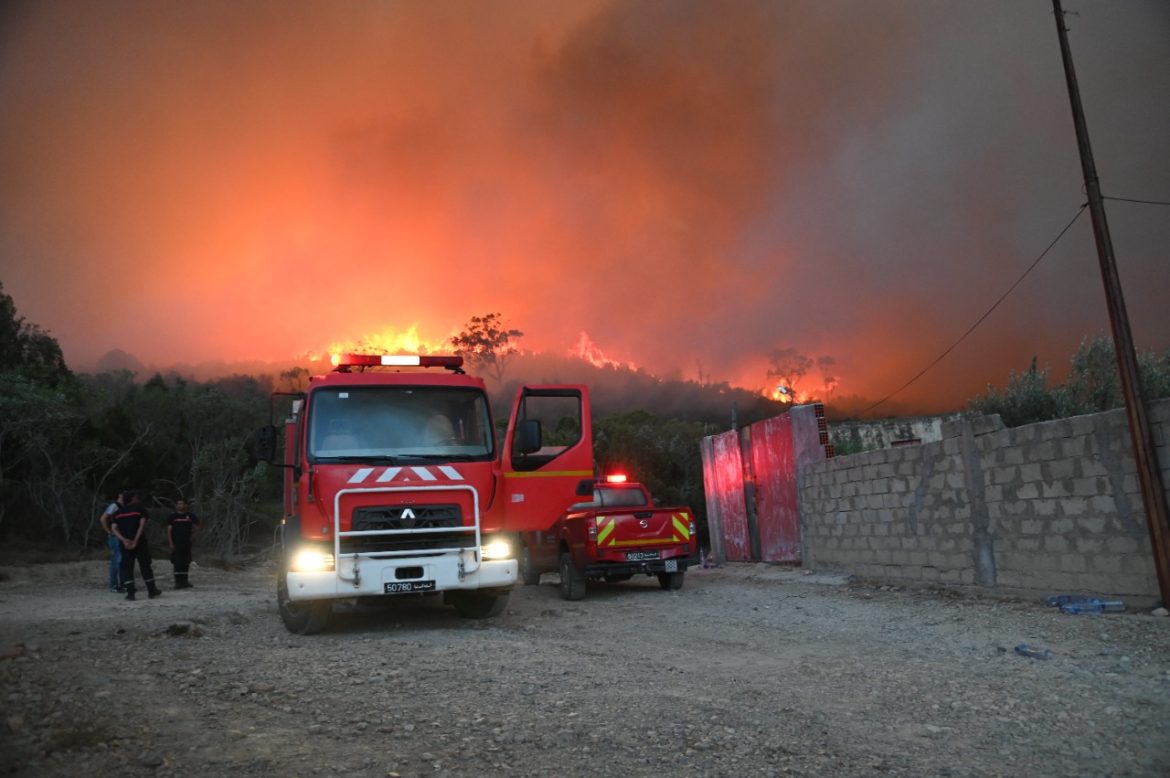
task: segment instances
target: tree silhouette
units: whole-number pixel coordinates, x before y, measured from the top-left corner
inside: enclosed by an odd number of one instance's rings
[[[504,322],[501,314],[497,312],[472,317],[463,331],[450,339],[456,353],[462,356],[469,366],[477,370],[486,370],[501,386],[507,362],[518,352],[512,342],[523,335],[521,331],[508,327]]]
[[[797,386],[813,365],[813,360],[803,354],[793,347],[782,349],[773,349],[769,356],[771,367],[767,372],[767,378],[776,380],[790,392],[794,393]]]

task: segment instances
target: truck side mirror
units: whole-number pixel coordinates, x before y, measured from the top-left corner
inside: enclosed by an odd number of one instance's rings
[[[583,479],[578,482],[576,489],[576,495],[592,497],[594,489],[597,479],[591,479]]]
[[[539,450],[542,445],[542,434],[540,421],[535,419],[527,419],[519,421],[517,429],[517,448],[521,454],[530,454]]]
[[[277,434],[276,427],[272,425],[267,425],[259,429],[256,434],[255,443],[255,450],[256,458],[261,461],[270,462],[275,458],[275,454]]]

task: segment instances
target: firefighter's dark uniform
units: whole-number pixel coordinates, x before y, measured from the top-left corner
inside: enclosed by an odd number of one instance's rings
[[[144,526],[142,535],[133,549],[127,548],[125,542],[122,543],[122,558],[120,576],[127,592],[126,599],[131,600],[135,599],[134,565],[137,560],[146,587],[150,598],[157,597],[161,592],[155,583],[150,552]],[[132,540],[138,535],[139,527],[147,522],[148,516],[144,507],[138,501],[128,506],[122,508],[113,517],[111,521],[123,539]]]
[[[189,569],[191,561],[192,539],[193,533],[200,523],[198,517],[191,511],[184,512],[173,512],[167,520],[170,530],[170,537],[173,544],[171,559],[174,571],[174,585],[176,589],[190,588],[189,575]]]

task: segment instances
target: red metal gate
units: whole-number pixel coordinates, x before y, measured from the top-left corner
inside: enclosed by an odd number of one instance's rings
[[[801,541],[796,482],[796,466],[791,417],[786,414],[751,425],[751,459],[755,482],[755,505],[760,544],[761,560],[769,562],[801,562]]]
[[[708,508],[708,515],[713,537],[717,532],[725,558],[730,561],[751,561],[751,546],[743,485],[743,471],[738,432],[730,431],[705,439],[711,442],[710,458],[704,456],[704,479]]]

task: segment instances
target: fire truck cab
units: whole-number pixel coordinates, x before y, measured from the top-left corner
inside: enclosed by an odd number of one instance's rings
[[[309,634],[325,628],[335,600],[438,593],[463,616],[479,619],[500,614],[518,577],[518,533],[548,528],[574,499],[579,481],[593,476],[588,389],[579,385],[525,386],[517,390],[504,436],[499,440],[483,380],[463,373],[461,356],[335,356],[333,372],[311,378],[306,392],[292,395],[291,410],[283,426],[284,514],[276,539],[279,562],[277,596],[281,620],[292,633]],[[280,435],[275,424],[259,431],[258,457],[273,462]]]

